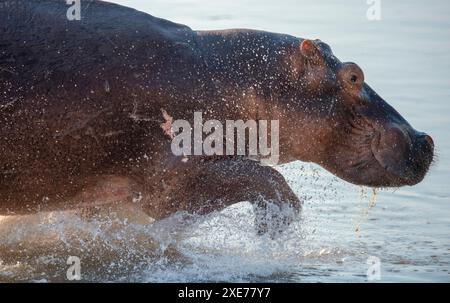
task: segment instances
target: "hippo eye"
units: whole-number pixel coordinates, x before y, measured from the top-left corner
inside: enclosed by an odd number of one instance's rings
[[[348,62],[347,63],[343,63],[338,73],[338,77],[340,81],[340,83],[344,85],[348,91],[349,90],[354,90],[355,92],[360,90],[364,82],[364,75],[362,71],[359,66],[354,63]]]

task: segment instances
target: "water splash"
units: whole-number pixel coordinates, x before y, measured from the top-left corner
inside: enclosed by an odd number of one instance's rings
[[[373,188],[371,190],[372,192],[369,198],[365,188],[361,187],[359,202],[360,206],[363,201],[367,201],[367,205],[362,207],[362,211],[360,217],[359,217],[355,227],[355,231],[359,238],[361,235],[359,234],[361,227],[361,225],[368,219],[370,210],[375,207],[377,199],[377,193],[378,195],[377,189]]]
[[[161,221],[153,222],[133,209],[88,210],[82,211],[57,212],[28,216],[3,218],[0,224],[0,281],[65,282],[68,256],[78,256],[81,260],[82,281],[198,282],[213,281],[241,282],[270,281],[295,281],[317,277],[329,277],[331,272],[358,259],[362,249],[345,246],[341,238],[342,230],[335,230],[335,216],[341,217],[346,207],[340,200],[341,184],[315,167],[300,165],[280,168],[295,191],[304,201],[303,211],[284,232],[273,239],[268,235],[260,236],[256,234],[254,209],[249,202],[241,202],[221,211],[205,216],[198,216],[181,212]],[[347,224],[342,228],[352,229]]]

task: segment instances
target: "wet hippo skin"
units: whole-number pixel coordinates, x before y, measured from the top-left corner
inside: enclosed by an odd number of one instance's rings
[[[350,183],[378,187],[394,187],[417,184],[424,178],[433,159],[434,143],[430,136],[413,129],[404,118],[365,83],[362,69],[353,63],[343,63],[333,55],[330,47],[322,41],[298,38],[289,35],[249,30],[197,31],[126,7],[99,1],[82,1],[81,21],[69,21],[66,17],[67,6],[64,1],[0,1],[0,214],[19,214],[115,203],[133,203],[158,220],[180,210],[204,214],[241,201],[251,201],[256,206],[258,219],[267,217],[267,201],[279,208],[290,206],[297,213],[301,203],[281,175],[273,168],[242,156],[174,156],[170,149],[171,141],[164,128],[167,117],[192,121],[194,111],[201,111],[205,120],[280,120],[280,164],[298,160],[316,163]],[[266,223],[259,219],[259,231],[267,231]],[[282,226],[291,220],[282,215],[278,221]]]

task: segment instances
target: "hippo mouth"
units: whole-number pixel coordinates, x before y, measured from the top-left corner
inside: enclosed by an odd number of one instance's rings
[[[323,167],[339,177],[353,184],[367,186],[377,188],[387,188],[416,185],[424,179],[433,161],[434,153],[434,144],[430,136],[421,133],[404,136],[408,133],[394,131],[394,135],[372,130],[371,135],[367,134],[362,136],[353,137],[342,146],[342,150],[331,157],[329,161],[321,163]]]
[[[371,149],[372,156],[376,161],[377,165],[384,171],[384,181],[380,182],[380,186],[385,187],[398,187],[406,185],[412,186],[421,182],[424,178],[428,171],[430,166],[433,161],[433,156],[434,146],[431,137],[422,134],[423,140],[414,139],[409,136],[402,135],[403,140],[391,141],[389,148],[380,148],[380,140],[381,135],[377,134],[372,140]]]
[[[399,187],[405,185],[412,186],[420,182],[423,178],[414,178],[414,176],[409,176],[404,172],[391,166],[381,157],[372,149],[371,150],[372,156],[375,161],[374,161],[379,168],[379,169],[384,171],[384,180],[377,184],[376,183],[371,186],[376,187]]]

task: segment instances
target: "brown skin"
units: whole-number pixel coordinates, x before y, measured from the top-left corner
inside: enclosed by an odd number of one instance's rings
[[[0,91],[2,95],[0,102],[0,214],[13,214],[116,203],[136,203],[154,218],[160,219],[180,210],[204,214],[243,200],[252,201],[256,207],[259,231],[267,231],[267,202],[273,202],[276,208],[291,206],[296,213],[301,203],[281,175],[274,169],[242,157],[214,156],[191,156],[186,163],[171,153],[166,121],[168,116],[193,122],[193,111],[202,111],[204,119],[280,120],[280,163],[298,160],[315,162],[350,183],[377,187],[412,185],[423,180],[433,158],[433,142],[429,136],[415,131],[400,115],[365,84],[362,70],[353,63],[341,63],[332,53],[328,45],[318,40],[305,40],[286,35],[247,30],[209,31],[195,32],[186,27],[120,6],[98,1],[83,1],[82,21],[67,21],[65,17],[66,5],[60,1],[0,1],[3,8],[0,12]],[[284,215],[274,226],[280,229],[292,219]]]

